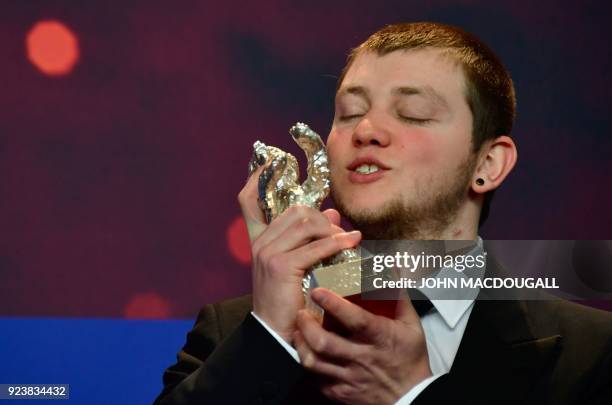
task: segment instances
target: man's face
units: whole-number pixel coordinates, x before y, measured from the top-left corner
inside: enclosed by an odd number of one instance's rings
[[[396,51],[381,57],[370,51],[358,55],[347,73],[336,96],[334,121],[327,143],[331,164],[333,198],[341,212],[367,237],[388,238],[431,236],[447,227],[466,200],[476,156],[472,153],[472,115],[465,99],[464,74],[459,64],[438,49],[428,48],[419,50]]]

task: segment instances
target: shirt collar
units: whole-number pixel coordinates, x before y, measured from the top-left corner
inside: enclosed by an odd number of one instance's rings
[[[465,299],[451,299],[445,300],[435,299],[431,299],[432,304],[441,316],[445,322],[451,329],[455,327],[459,321],[473,304],[480,289],[469,290]],[[475,247],[464,255],[469,256],[476,256],[484,253],[483,240],[478,236]],[[443,268],[436,274],[436,278],[448,277],[449,273],[455,276],[468,277],[461,272],[456,271],[452,268]],[[432,294],[431,290],[424,288],[418,288],[419,291],[429,298]],[[482,269],[478,277],[482,277],[486,267],[486,263],[484,268]]]

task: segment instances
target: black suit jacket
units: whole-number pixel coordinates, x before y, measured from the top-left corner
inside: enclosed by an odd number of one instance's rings
[[[419,396],[413,404],[565,404],[612,404],[612,314],[565,301],[476,301],[450,372],[434,381]],[[251,295],[202,307],[193,329],[187,336],[187,342],[178,355],[178,362],[166,370],[163,377],[164,389],[154,403],[159,405],[210,404],[322,404],[329,403],[316,389],[316,377],[306,372],[251,314]]]

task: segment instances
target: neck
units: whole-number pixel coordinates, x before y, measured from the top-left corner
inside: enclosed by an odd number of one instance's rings
[[[473,201],[467,200],[458,210],[452,221],[440,233],[439,231],[435,238],[429,238],[431,239],[448,240],[475,240],[478,235],[478,223],[480,212],[480,206]]]

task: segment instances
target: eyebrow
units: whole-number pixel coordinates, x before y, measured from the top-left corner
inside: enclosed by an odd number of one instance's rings
[[[339,90],[337,93],[336,97],[340,97],[345,95],[348,94],[357,96],[366,100],[367,101],[369,101],[369,97],[368,92],[363,86],[349,86],[351,87],[346,87]]]
[[[448,104],[445,98],[437,92],[430,86],[415,87],[407,86],[403,86],[394,89],[392,93],[405,96],[419,95],[429,99],[439,105],[443,107],[448,108]]]

